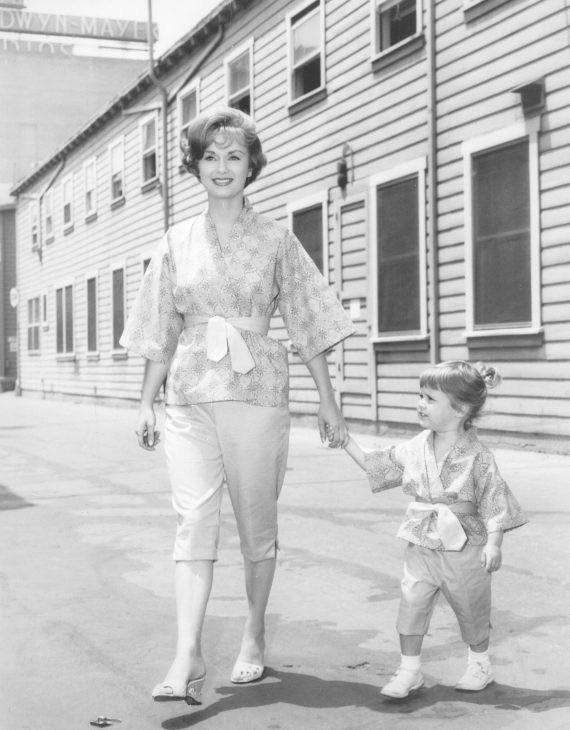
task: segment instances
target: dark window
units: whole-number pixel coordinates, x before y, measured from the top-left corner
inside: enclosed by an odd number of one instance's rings
[[[181,137],[184,137],[190,123],[197,115],[197,111],[198,107],[197,102],[197,93],[195,89],[182,96],[180,104],[180,129]]]
[[[151,258],[145,258],[143,261],[143,274],[145,274],[151,261]]]
[[[323,81],[321,72],[322,60],[321,10],[318,2],[310,5],[291,20],[291,52],[292,64],[291,93],[293,101],[323,86]]]
[[[27,349],[30,351],[38,351],[40,348],[39,340],[40,332],[40,298],[37,297],[32,299],[28,300],[28,314],[27,337]]]
[[[124,328],[124,317],[125,313],[124,298],[124,269],[117,269],[113,271],[112,277],[113,299],[113,349],[120,349],[121,346],[119,341]]]
[[[513,144],[474,155],[472,168],[473,180],[473,262],[474,296],[474,326],[513,325],[529,324],[531,320],[530,209],[529,156],[528,141],[524,140]]]
[[[144,183],[157,177],[156,126],[156,121],[153,119],[142,125],[142,156],[143,178]]]
[[[122,143],[118,143],[113,146],[110,151],[111,165],[111,197],[112,201],[123,197],[124,193],[123,178],[124,180],[123,149]]]
[[[416,176],[388,183],[377,187],[378,288],[378,325],[380,333],[417,331],[421,329],[420,313],[419,224],[418,178]]]
[[[97,281],[95,277],[87,279],[87,348],[89,352],[96,352],[98,349],[97,324]]]
[[[377,52],[381,52],[386,50],[403,40],[414,35],[417,31],[417,23],[416,0],[403,0],[400,2],[393,3],[387,2],[378,4],[377,9]]]
[[[69,285],[65,287],[56,289],[56,352],[59,354],[72,353],[74,348],[73,335],[73,287]]]
[[[319,204],[312,207],[293,212],[293,231],[322,274],[324,270],[323,263],[323,236],[322,213],[322,206]]]
[[[228,64],[228,97],[230,106],[238,109],[247,114],[251,114],[251,85],[250,62],[250,51],[246,50]]]

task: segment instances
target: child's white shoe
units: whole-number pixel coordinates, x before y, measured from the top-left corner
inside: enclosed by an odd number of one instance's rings
[[[381,689],[381,694],[389,697],[398,698],[405,698],[413,691],[419,689],[424,683],[424,679],[421,671],[414,671],[400,667],[389,682]]]
[[[468,661],[467,670],[456,685],[455,689],[465,691],[480,691],[493,681],[492,665],[488,662],[482,663],[475,661]]]

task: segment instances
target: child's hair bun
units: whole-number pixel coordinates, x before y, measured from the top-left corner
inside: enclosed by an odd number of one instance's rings
[[[499,372],[495,367],[486,365],[485,363],[479,362],[476,364],[476,368],[481,375],[485,383],[487,388],[490,389],[497,387],[501,382],[502,378]]]

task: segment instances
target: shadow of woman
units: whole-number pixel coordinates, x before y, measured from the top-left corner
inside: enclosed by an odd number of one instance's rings
[[[535,713],[570,706],[570,690],[536,690],[493,683],[482,692],[458,692],[453,687],[437,685],[425,688],[404,700],[394,700],[381,696],[378,685],[358,681],[328,680],[305,674],[267,669],[264,681],[246,686],[224,685],[215,690],[221,699],[194,711],[165,720],[161,726],[166,730],[183,730],[220,714],[243,708],[266,706],[279,703],[315,709],[326,708],[361,707],[386,715],[409,714],[440,705],[442,718],[461,716],[461,711],[457,703],[492,707],[499,710],[514,711],[524,709]],[[467,708],[465,714],[473,712]]]

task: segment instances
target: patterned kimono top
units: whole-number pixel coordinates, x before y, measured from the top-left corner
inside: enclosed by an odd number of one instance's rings
[[[221,244],[208,212],[172,226],[162,239],[149,264],[121,339],[123,346],[151,360],[170,363],[165,402],[178,405],[227,400],[237,400],[265,406],[280,406],[288,403],[288,353],[282,344],[262,333],[236,327],[254,361],[249,372],[236,372],[229,353],[217,361],[207,358],[207,322],[216,315],[226,320],[261,317],[269,319],[278,308],[291,340],[305,362],[332,347],[354,332],[351,321],[336,297],[296,237],[281,225],[256,213],[246,203],[227,242]],[[194,324],[187,326],[193,316]]]
[[[452,505],[458,502],[472,503],[471,515],[459,510],[455,513],[469,544],[482,545],[486,543],[488,532],[500,530],[506,531],[523,525],[528,521],[516,499],[500,474],[493,455],[479,440],[475,428],[471,428],[462,433],[449,452],[438,471],[435,457],[432,431],[426,430],[406,443],[366,454],[366,471],[373,493],[402,485],[404,493],[424,502],[440,505]],[[437,513],[428,509],[423,514],[409,508],[405,518],[398,531],[397,536],[426,548],[437,550],[446,550],[437,531]]]

